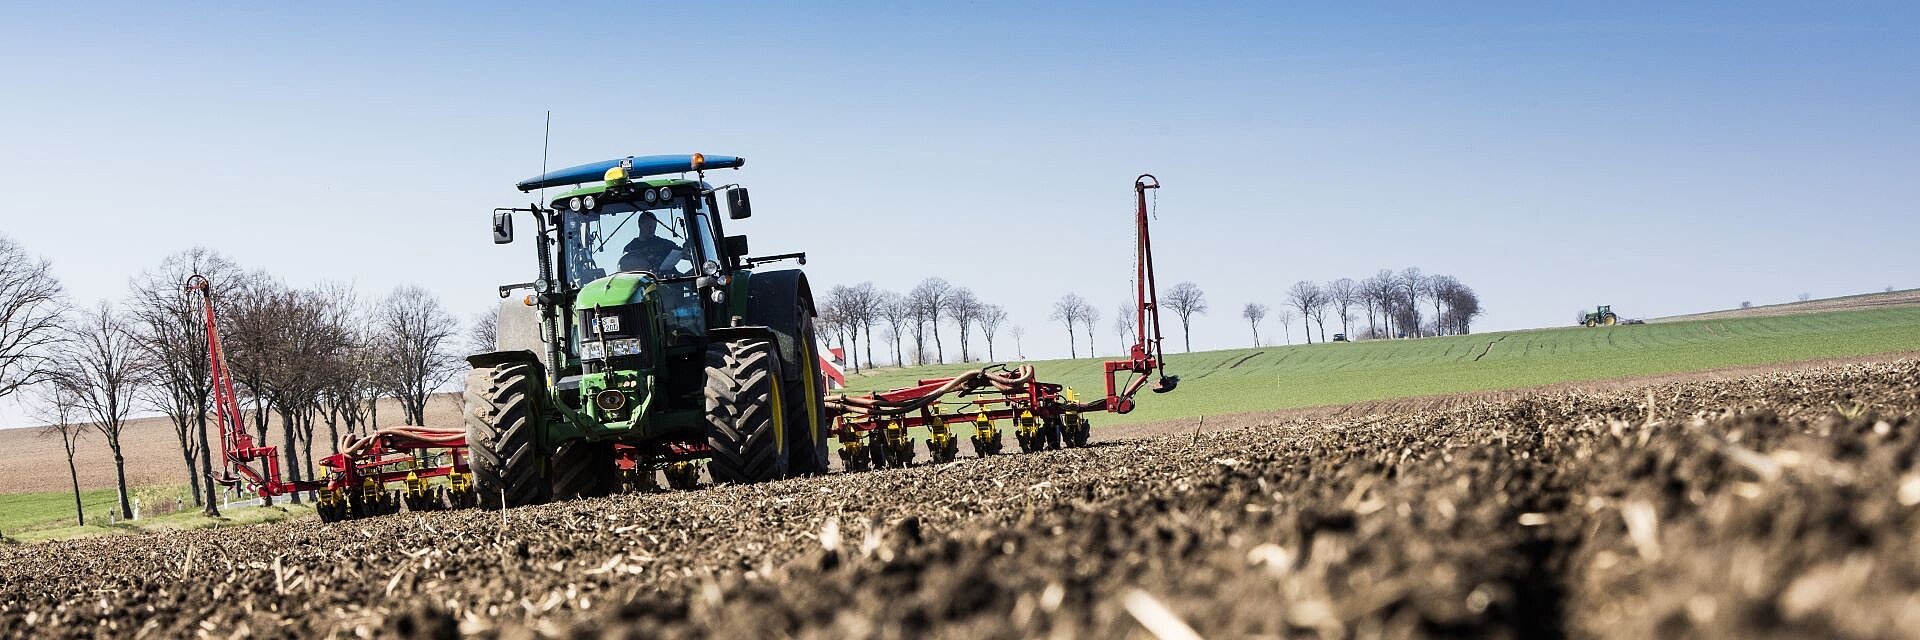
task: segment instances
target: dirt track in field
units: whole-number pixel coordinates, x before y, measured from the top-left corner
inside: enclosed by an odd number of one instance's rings
[[[1602,391],[1565,391],[1360,416],[1283,418],[1262,426],[1111,441],[1084,449],[690,492],[619,496],[500,512],[413,513],[325,527],[313,520],[240,529],[0,547],[0,635],[445,635],[700,637],[1145,637],[1147,625],[1189,625],[1205,636],[1524,637],[1912,637],[1920,633],[1920,407],[1920,361],[1907,360]]]

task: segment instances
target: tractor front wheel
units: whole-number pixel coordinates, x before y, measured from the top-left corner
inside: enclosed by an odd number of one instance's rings
[[[777,479],[786,475],[788,470],[788,451],[785,440],[787,413],[781,399],[780,365],[774,343],[761,339],[746,338],[713,344],[707,351],[705,401],[709,445],[713,453],[707,469],[713,481],[724,483],[754,483]]]
[[[466,436],[478,502],[484,508],[512,507],[545,503],[551,498],[550,486],[542,468],[543,456],[535,435],[539,427],[535,398],[537,370],[533,364],[521,362],[474,369],[467,377],[464,399]]]

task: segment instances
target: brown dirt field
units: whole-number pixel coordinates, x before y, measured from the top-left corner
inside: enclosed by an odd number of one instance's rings
[[[71,491],[71,485],[63,452],[57,438],[44,438],[33,428],[0,429],[0,474],[0,494],[31,492]],[[181,485],[187,483],[185,466],[171,422],[163,417],[136,419],[125,426],[122,436],[129,486]],[[90,433],[80,446],[76,458],[81,486],[85,490],[110,489],[115,486],[111,454],[103,438],[96,433]],[[436,424],[460,425],[456,394],[441,394],[428,403],[427,418]],[[399,404],[383,400],[379,409],[382,426],[388,426],[401,415]],[[218,448],[217,434],[209,432],[209,441]],[[276,418],[273,445],[280,444]],[[323,441],[315,445],[316,456],[326,447]],[[317,429],[324,439],[326,428],[323,423]]]
[[[235,529],[0,547],[0,636],[219,636],[568,637],[1141,637],[1189,626],[1202,637],[1815,637],[1896,638],[1920,633],[1920,359],[1672,382],[1608,391],[1570,389],[1359,416],[1281,418],[1261,426],[1103,442],[1087,448],[685,492],[634,494],[511,510],[404,514],[325,526],[313,520]]]
[[[1904,290],[1763,306],[1647,319],[1651,323],[1775,316],[1836,311],[1920,305],[1920,289]]]

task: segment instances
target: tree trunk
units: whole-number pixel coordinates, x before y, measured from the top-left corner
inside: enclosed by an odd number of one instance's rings
[[[1190,329],[1190,325],[1187,317],[1183,315],[1181,320],[1183,336],[1183,343],[1185,352],[1191,353]]]
[[[73,487],[73,492],[75,503],[77,524],[85,526],[84,510],[81,491],[77,476],[77,468],[74,458],[74,451],[70,448],[67,455]]]
[[[200,427],[198,436],[202,453],[201,460],[201,472],[206,480],[204,487],[204,501],[202,513],[209,517],[219,517],[217,496],[211,462],[213,453],[209,446],[209,439],[207,433],[207,413],[203,404],[195,413]],[[225,462],[223,453],[222,465],[224,469]]]
[[[1304,332],[1306,338],[1307,344],[1313,344],[1312,335],[1312,327],[1310,323],[1310,318],[1308,318],[1303,315],[1302,319]]]
[[[1088,323],[1089,331],[1089,358],[1097,357],[1096,353],[1096,349],[1094,341],[1094,337],[1097,333],[1092,323]]]
[[[936,364],[944,364],[944,354],[942,341],[939,330],[940,318],[936,311],[931,318],[931,328],[934,342],[936,346]]]
[[[297,482],[302,479],[297,447],[297,435],[291,411],[283,407],[281,413],[284,438],[284,447],[285,466],[283,473],[286,480],[292,482]],[[301,499],[298,492],[289,492],[290,502],[294,504],[301,504]]]
[[[189,432],[190,426],[188,416],[182,415],[175,421],[178,428],[178,433],[184,461],[186,468],[186,475],[189,480],[193,498],[198,507],[201,500],[200,491],[200,481],[196,468],[196,456],[192,444],[192,439]]]
[[[132,520],[133,516],[124,468],[124,459],[118,438],[110,438],[109,445],[112,450],[115,467],[119,503],[123,520]]]
[[[1070,346],[1069,359],[1072,359],[1077,353],[1077,338],[1074,331],[1069,323]]]
[[[873,345],[873,340],[871,334],[871,323],[864,323],[862,327],[864,343],[866,347],[866,367],[871,368],[874,366],[872,349]]]
[[[1254,341],[1254,345],[1256,348],[1260,346],[1260,341],[1257,326],[1257,324],[1252,324],[1252,330]]]

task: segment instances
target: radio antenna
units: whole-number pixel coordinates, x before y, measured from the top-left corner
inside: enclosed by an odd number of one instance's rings
[[[547,172],[548,158],[550,146],[551,122],[551,110],[545,111],[545,122],[543,136],[543,145],[541,171],[540,175],[544,181]],[[543,206],[547,202],[544,196],[545,190],[544,186],[540,189],[539,202],[537,206]]]

